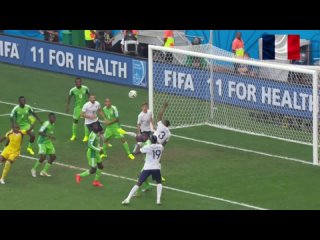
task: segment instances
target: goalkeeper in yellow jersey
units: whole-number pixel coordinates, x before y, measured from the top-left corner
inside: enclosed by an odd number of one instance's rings
[[[20,154],[20,152],[23,136],[31,131],[33,127],[33,125],[30,127],[28,131],[24,130],[20,130],[20,129],[19,125],[13,123],[13,127],[11,131],[7,132],[5,136],[0,138],[0,143],[6,140],[6,146],[4,149],[1,153],[0,158],[0,163],[4,163],[4,167],[0,181],[0,184],[5,184],[5,179],[7,175],[10,170],[12,164],[13,164]]]

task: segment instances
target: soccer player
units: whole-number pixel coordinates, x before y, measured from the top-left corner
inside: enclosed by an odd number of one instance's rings
[[[138,114],[137,127],[137,136],[141,135],[141,138],[143,142],[147,140],[153,132],[154,131],[153,126],[153,121],[152,112],[150,111],[148,107],[148,102],[147,104],[146,102],[141,105],[141,111],[139,115]],[[138,141],[134,148],[133,152],[135,152],[138,146],[141,142]]]
[[[147,101],[141,105],[141,111],[139,115],[138,114],[137,127],[137,134],[147,135],[148,137],[149,138],[153,131],[153,121],[152,112],[149,110]]]
[[[140,151],[142,153],[146,153],[146,158],[143,170],[140,175],[138,181],[131,190],[127,198],[123,201],[122,202],[123,206],[129,204],[132,197],[147,178],[151,175],[153,179],[157,182],[157,200],[156,202],[159,206],[161,203],[162,185],[161,174],[161,167],[160,162],[162,153],[164,148],[162,144],[157,143],[157,136],[153,135],[150,137],[151,145],[147,145],[141,148]]]
[[[101,149],[99,141],[100,142],[98,134],[100,130],[99,131],[99,126],[96,122],[92,124],[92,130],[89,136],[87,155],[88,165],[89,163],[90,169],[91,170],[87,170],[79,174],[76,174],[76,182],[79,184],[81,180],[81,177],[85,177],[91,174],[95,173],[95,177],[93,182],[93,186],[101,187],[103,186],[99,181],[99,180],[103,167],[102,161],[100,157],[100,153],[102,153],[102,147]]]
[[[103,129],[100,124],[97,114],[97,112],[102,116],[104,117],[103,113],[102,112],[100,103],[97,101],[95,95],[91,94],[90,93],[89,100],[89,101],[83,105],[81,113],[81,115],[84,119],[85,117],[85,124],[89,131],[90,133],[93,129],[93,124],[96,123],[97,123],[99,130],[99,135],[102,135],[103,131]],[[103,119],[106,120],[105,118]]]
[[[157,119],[158,120],[156,132],[155,130],[154,135],[156,135],[159,143],[163,145],[163,146],[169,141],[171,134],[171,133],[168,127],[170,126],[170,124],[169,120],[163,120],[163,116],[169,104],[167,103],[169,102],[165,102],[162,108],[158,114]],[[128,132],[124,130],[121,128],[119,128],[118,132],[122,134],[126,134],[131,136],[136,137],[136,138],[138,142],[140,141],[144,142],[146,140],[143,136],[142,134],[137,134],[132,132]]]
[[[104,134],[104,138],[103,153],[100,157],[106,157],[107,155],[107,145],[109,142],[110,138],[120,139],[123,145],[123,147],[126,153],[131,160],[132,160],[136,159],[130,151],[128,144],[125,139],[123,135],[119,132],[120,127],[119,120],[119,113],[116,107],[117,106],[112,105],[110,98],[106,98],[105,101],[105,106],[102,111],[104,115],[106,127]]]
[[[19,125],[14,123],[11,131],[7,132],[5,136],[1,138],[0,137],[0,142],[7,140],[6,145],[0,156],[0,162],[6,163],[5,164],[0,181],[1,184],[5,184],[5,179],[7,175],[10,170],[11,166],[15,161],[20,154],[21,145],[22,143],[23,135],[27,134],[27,130],[20,130],[20,129]],[[29,133],[32,129],[33,127],[33,124],[29,129]]]
[[[69,92],[69,97],[68,95],[66,111],[68,113],[69,111],[69,107],[71,98],[74,97],[74,106],[73,117],[72,132],[72,136],[69,140],[74,141],[76,138],[78,122],[80,118],[83,105],[87,102],[87,98],[88,99],[90,94],[89,92],[89,88],[86,86],[82,85],[82,80],[79,76],[75,81],[75,87],[71,88]],[[88,141],[89,130],[88,129],[84,124],[84,133],[85,135],[83,139],[83,143]]]
[[[155,132],[154,131],[154,135],[156,135],[158,140],[158,143],[162,144],[163,146],[169,141],[171,134],[171,133],[168,127],[170,126],[170,124],[169,120],[163,120],[163,116],[168,106],[168,102],[165,102],[162,108],[158,114],[157,119],[157,128]]]
[[[25,130],[29,136],[30,138],[27,150],[29,154],[33,155],[35,154],[32,148],[32,144],[34,143],[35,139],[35,135],[32,130],[28,131],[34,123],[35,123],[36,119],[42,124],[42,122],[35,112],[33,110],[31,106],[26,104],[26,99],[24,96],[20,96],[18,100],[20,105],[16,105],[12,110],[10,117],[10,118],[12,126],[12,129],[14,124],[18,124],[20,126],[20,130]]]
[[[52,175],[48,174],[48,169],[49,169],[56,158],[55,149],[53,144],[52,141],[55,140],[54,133],[55,124],[56,120],[56,117],[54,113],[49,113],[48,116],[48,121],[45,121],[42,125],[39,131],[39,136],[37,140],[39,151],[40,158],[36,162],[31,170],[32,177],[36,177],[36,171],[39,165],[43,163],[46,159],[46,156],[49,155],[49,159],[40,173],[41,177],[42,176],[50,177]]]

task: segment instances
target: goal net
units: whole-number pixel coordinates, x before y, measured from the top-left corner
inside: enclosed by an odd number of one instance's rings
[[[157,115],[164,101],[168,101],[170,105],[166,113],[166,118],[170,120],[172,128],[178,128],[205,125],[251,134],[270,137],[304,144],[313,145],[313,164],[318,164],[318,106],[318,75],[317,71],[290,64],[272,63],[247,58],[241,59],[234,58],[232,53],[220,49],[208,44],[203,45],[168,48],[157,46],[149,46],[149,102],[151,110]],[[317,104],[313,105],[314,99]]]

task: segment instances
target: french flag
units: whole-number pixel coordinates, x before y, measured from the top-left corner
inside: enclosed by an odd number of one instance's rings
[[[300,36],[298,35],[263,35],[262,39],[263,53],[263,59],[266,60],[300,60]]]

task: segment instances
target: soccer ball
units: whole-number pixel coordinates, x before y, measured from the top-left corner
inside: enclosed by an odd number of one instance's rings
[[[137,92],[134,90],[130,90],[128,96],[130,97],[128,98],[133,98],[137,97]]]

